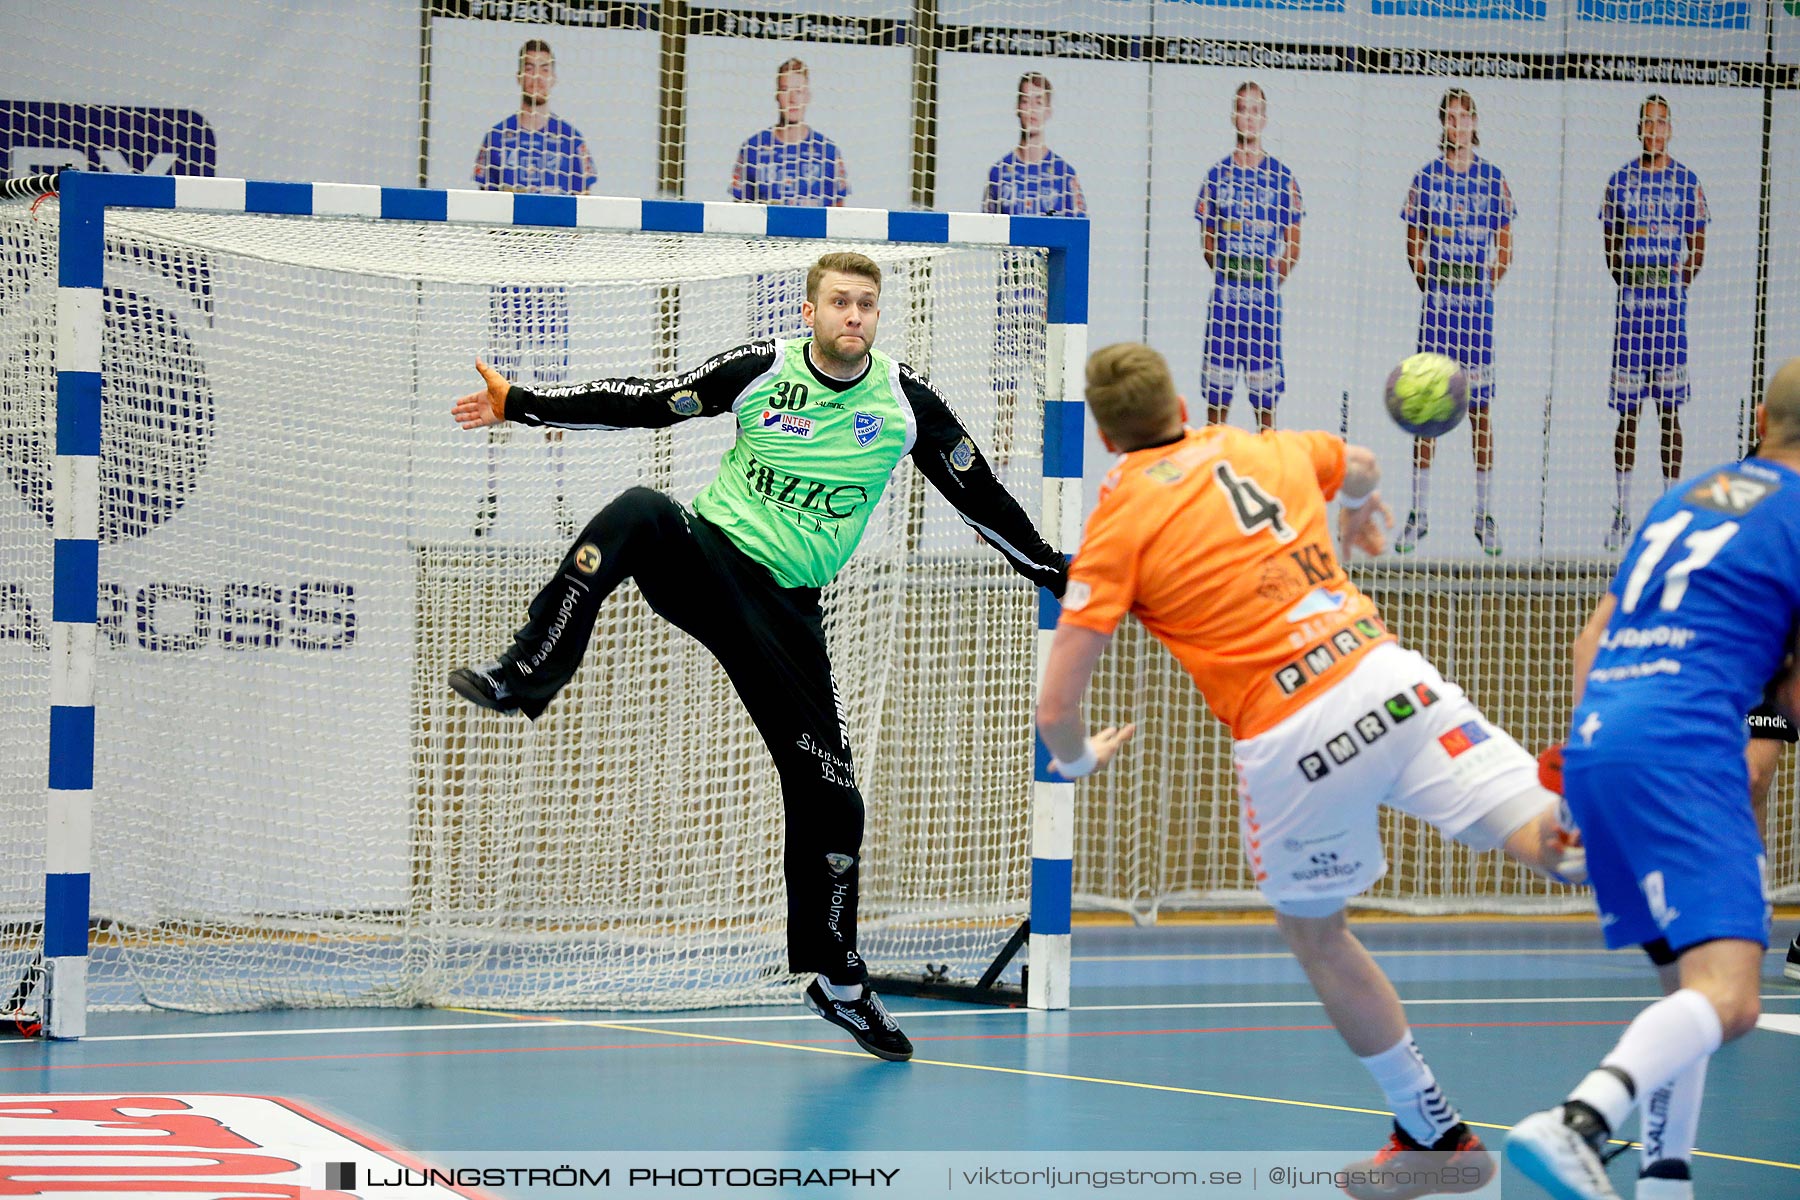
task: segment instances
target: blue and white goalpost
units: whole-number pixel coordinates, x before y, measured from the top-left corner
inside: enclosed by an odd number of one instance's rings
[[[982,439],[1003,423],[965,409],[993,364],[997,256],[1043,252],[1025,291],[1047,288],[1046,360],[1020,374],[1042,382],[1042,529],[1066,552],[1079,540],[1090,232],[1085,220],[73,173],[61,177],[53,443],[54,547],[48,629],[49,751],[43,925],[45,1031],[53,1038],[82,1037],[90,1001],[89,920],[98,906],[155,945],[133,977],[166,976],[169,1005],[207,1010],[271,1003],[509,1003],[525,1007],[674,1007],[781,1000],[791,988],[765,970],[780,944],[778,852],[770,844],[772,773],[703,660],[623,604],[589,690],[534,727],[452,707],[442,670],[495,649],[561,546],[521,458],[513,529],[471,542],[467,521],[483,488],[481,439],[457,440],[437,402],[472,388],[494,281],[570,287],[574,376],[649,372],[620,356],[656,338],[682,368],[732,343],[740,280],[800,268],[828,241],[892,259],[882,344],[935,380]],[[1023,777],[978,758],[981,746],[1023,746],[1058,609],[1039,594],[1033,677],[999,679],[1013,634],[987,619],[897,633],[900,596],[926,584],[954,610],[1019,604],[1019,590],[981,581],[1005,566],[892,496],[837,604],[839,674],[876,681],[846,700],[865,793],[871,793],[870,883],[916,848],[926,882],[865,902],[869,959],[948,957],[938,934],[1006,919],[977,876],[1029,874],[1029,1005],[1068,1006],[1074,785],[1054,780],[1037,743],[1026,832],[987,865],[955,866],[1017,817]],[[691,451],[688,431],[609,434],[611,452],[570,444],[571,490],[596,506],[633,479],[678,491],[704,478],[729,432],[722,421]],[[470,991],[500,955],[507,980],[541,974],[538,992]],[[300,958],[338,963],[337,976],[287,987],[279,979]],[[617,968],[620,983],[589,996],[571,981]],[[910,720],[942,720],[939,745],[907,729]],[[241,952],[233,939],[266,927],[269,945]],[[405,950],[365,948],[424,925]],[[935,910],[925,900],[966,886],[972,897]],[[939,685],[910,700],[911,676],[936,673]],[[584,736],[581,710],[605,704],[601,723]],[[113,857],[147,860],[114,881]],[[918,561],[951,564],[920,585]],[[887,808],[906,809],[906,827],[886,830]],[[148,474],[169,461],[181,478],[166,484]],[[113,434],[155,443],[138,456]],[[694,881],[724,857],[717,883]],[[642,982],[672,963],[667,985]]]

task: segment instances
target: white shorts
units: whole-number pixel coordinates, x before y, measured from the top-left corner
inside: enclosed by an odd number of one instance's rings
[[[1423,656],[1390,642],[1369,649],[1363,662],[1341,682],[1272,729],[1234,744],[1243,844],[1261,893],[1272,902],[1346,898],[1364,892],[1385,874],[1387,865],[1380,840],[1378,805],[1384,804],[1420,817],[1446,835],[1482,849],[1494,849],[1523,821],[1515,816],[1498,832],[1482,819],[1530,793],[1527,812],[1534,813],[1555,799],[1538,785],[1535,759],[1508,735],[1488,722],[1456,685],[1447,682]]]

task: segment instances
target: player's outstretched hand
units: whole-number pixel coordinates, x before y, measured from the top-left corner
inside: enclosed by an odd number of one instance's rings
[[[1109,727],[1091,735],[1089,740],[1094,749],[1096,761],[1095,772],[1103,771],[1123,746],[1134,735],[1136,727],[1134,722],[1123,727]]]
[[[1370,494],[1365,504],[1353,509],[1340,509],[1339,529],[1340,541],[1345,559],[1351,557],[1352,551],[1359,550],[1371,557],[1379,556],[1387,547],[1387,532],[1393,528],[1395,522],[1393,512],[1377,491]]]
[[[486,383],[485,389],[460,397],[453,403],[452,415],[462,429],[473,429],[496,425],[505,420],[505,404],[510,382],[478,358],[474,364]]]

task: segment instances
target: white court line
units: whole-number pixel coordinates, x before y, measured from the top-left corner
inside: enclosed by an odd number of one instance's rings
[[[1769,1014],[1765,1013],[1757,1020],[1757,1028],[1769,1031],[1800,1036],[1800,1015],[1786,1014]]]
[[[341,1036],[355,1034],[402,1034],[474,1030],[632,1027],[637,1030],[652,1025],[725,1025],[817,1022],[819,1018],[810,1013],[751,1016],[707,1016],[661,1017],[650,1014],[625,1014],[613,1019],[574,1019],[526,1013],[517,1019],[404,1025],[208,1031],[87,1036],[80,1043],[142,1042],[273,1037]],[[1660,995],[1634,996],[1544,997],[1489,997],[1428,999],[1402,998],[1407,1008],[1527,1005],[1621,1004],[1644,1005],[1664,998]],[[1186,1002],[1109,1005],[1075,1005],[1064,1011],[1072,1013],[1290,1009],[1322,1007],[1315,999],[1290,1001]],[[944,1010],[892,1011],[894,1017],[916,1021],[938,1018],[992,1018],[1033,1015],[1033,1009],[997,1007],[970,1007]],[[1762,1001],[1800,1002],[1800,992],[1763,993]],[[40,1043],[22,1039],[0,1044],[0,1053],[8,1046],[30,1047]],[[1779,1018],[1800,1023],[1800,1016]],[[1800,1032],[1780,1027],[1778,1032]]]

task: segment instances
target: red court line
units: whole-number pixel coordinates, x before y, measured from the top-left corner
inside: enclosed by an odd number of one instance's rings
[[[158,1067],[243,1065],[468,1056],[666,1049],[733,1046],[731,1040],[696,1043],[671,1033],[677,1040],[660,1043],[629,1043],[472,1048],[306,1055],[170,1060],[142,1060],[101,1063],[42,1063],[0,1067],[0,1073],[17,1072],[72,1071]],[[1229,1033],[1300,1032],[1333,1031],[1329,1024],[1060,1032],[1053,1031],[916,1037],[914,1043],[1059,1039],[1067,1040],[1112,1037],[1195,1035]],[[1628,1025],[1627,1021],[1478,1022],[1414,1024],[1413,1028],[1452,1029],[1502,1028],[1553,1028]],[[841,1039],[782,1039],[783,1043],[798,1046],[839,1045]]]

